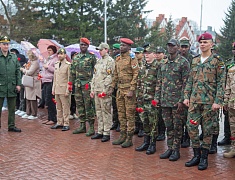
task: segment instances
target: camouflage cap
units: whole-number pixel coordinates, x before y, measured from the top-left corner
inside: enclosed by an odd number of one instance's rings
[[[101,43],[98,48],[97,46],[96,49],[97,50],[109,49],[109,45],[106,43]]]
[[[137,53],[143,53],[144,52],[144,48],[140,47],[137,47],[134,52]]]
[[[10,38],[6,36],[2,36],[1,38],[0,36],[0,43],[10,43]]]
[[[179,43],[177,39],[170,39],[167,44],[167,45],[171,44],[175,46],[177,46],[175,45],[179,46]]]
[[[165,53],[165,49],[163,47],[159,46],[156,48],[156,53]]]
[[[190,46],[189,40],[187,39],[184,39],[180,40],[180,46]]]
[[[66,52],[65,48],[60,48],[57,52],[57,54],[63,54],[61,53],[66,54]]]
[[[113,46],[113,49],[120,49],[120,44],[118,43],[114,44],[113,44],[112,48]]]
[[[146,52],[150,52],[148,53],[154,52],[155,53],[156,52],[156,48],[152,47],[154,46],[150,46],[148,47],[143,51]]]

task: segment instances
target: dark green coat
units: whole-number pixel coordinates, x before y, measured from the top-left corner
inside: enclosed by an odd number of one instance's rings
[[[20,86],[21,84],[21,78],[20,65],[15,54],[8,52],[8,55],[5,57],[2,53],[1,49],[0,52],[0,97],[16,97],[17,95],[16,86]]]

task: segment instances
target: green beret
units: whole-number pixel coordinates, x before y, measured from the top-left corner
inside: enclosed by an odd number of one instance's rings
[[[60,48],[57,52],[57,54],[62,54],[60,53],[66,54],[66,52],[65,48]]]
[[[3,37],[0,37],[0,43],[9,43],[10,41],[9,37],[5,36],[1,36]]]
[[[120,49],[120,44],[116,43],[117,44],[113,44],[113,49]]]
[[[134,52],[137,53],[143,53],[144,49],[145,48],[139,47],[137,47]]]

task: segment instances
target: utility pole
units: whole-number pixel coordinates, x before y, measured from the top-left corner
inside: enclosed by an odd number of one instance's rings
[[[202,26],[202,14],[203,4],[203,0],[201,0],[201,10],[200,23],[200,34],[201,36]]]

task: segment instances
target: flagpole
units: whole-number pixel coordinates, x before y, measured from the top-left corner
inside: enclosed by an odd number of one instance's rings
[[[104,42],[107,43],[107,0],[104,0]]]
[[[201,33],[202,29],[202,14],[203,4],[203,0],[201,0],[201,10],[200,23],[200,36],[202,32]]]

